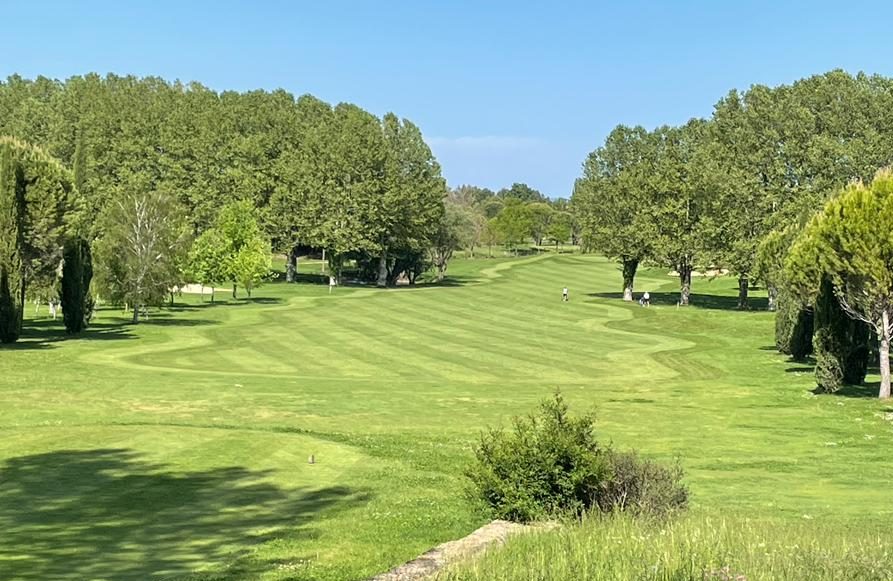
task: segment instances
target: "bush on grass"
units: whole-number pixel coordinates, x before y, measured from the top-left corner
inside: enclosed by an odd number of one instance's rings
[[[641,458],[633,453],[619,453],[599,446],[594,433],[594,421],[591,415],[571,416],[560,392],[556,392],[553,398],[542,401],[538,414],[514,418],[512,430],[492,429],[484,433],[474,450],[475,460],[467,470],[472,496],[486,505],[495,517],[522,522],[552,517],[579,516],[592,508],[607,512],[618,511],[661,516],[686,507],[688,493],[681,481],[683,474],[679,465],[669,468]]]
[[[632,514],[662,518],[687,507],[689,494],[687,487],[682,484],[683,470],[678,463],[666,466],[641,457],[636,452],[621,452],[609,451],[608,456],[610,460],[611,476],[599,497],[599,509],[604,512],[624,511]]]

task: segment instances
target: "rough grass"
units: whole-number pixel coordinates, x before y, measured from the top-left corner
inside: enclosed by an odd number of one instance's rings
[[[462,499],[462,470],[479,429],[529,411],[558,386],[574,410],[595,408],[600,438],[659,459],[682,458],[696,510],[817,523],[842,531],[890,518],[891,449],[893,439],[888,406],[853,390],[846,396],[813,396],[811,371],[772,352],[772,314],[734,311],[734,280],[695,280],[694,308],[672,307],[673,279],[656,270],[639,276],[638,289],[650,290],[656,306],[646,309],[618,301],[619,274],[613,264],[596,257],[567,255],[464,261],[451,265],[449,285],[414,289],[337,288],[330,296],[325,286],[272,284],[256,290],[254,300],[202,305],[189,296],[135,328],[115,309],[102,310],[93,328],[80,340],[66,340],[59,321],[31,320],[24,341],[0,352],[0,572],[17,579],[357,579],[386,569],[439,543],[468,533],[485,520]],[[561,287],[570,287],[571,303],[560,302]]]
[[[597,579],[601,581],[769,581],[780,580],[803,581],[885,581],[893,578],[893,557],[886,527],[851,528],[818,523],[755,521],[751,519],[696,516],[664,523],[646,522],[621,515],[616,517],[594,518],[558,531],[534,533],[513,537],[505,548],[488,552],[483,557],[452,568],[437,577],[437,581],[510,580],[561,581],[575,579]]]

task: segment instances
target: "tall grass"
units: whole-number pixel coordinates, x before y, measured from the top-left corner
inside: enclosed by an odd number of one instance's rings
[[[450,569],[439,577],[438,581],[483,580],[594,580],[729,581],[782,580],[825,581],[893,579],[893,547],[881,528],[858,529],[805,522],[784,522],[729,518],[711,518],[698,514],[664,523],[637,520],[625,515],[609,517],[591,517],[578,524],[549,532],[537,532],[515,537],[503,548],[490,551],[477,560]]]

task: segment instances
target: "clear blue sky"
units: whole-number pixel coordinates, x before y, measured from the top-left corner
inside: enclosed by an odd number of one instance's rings
[[[296,94],[311,93],[330,102],[351,101],[379,115],[391,110],[419,124],[439,159],[450,184],[473,183],[494,189],[521,180],[553,197],[568,196],[584,158],[617,123],[653,126],[709,115],[713,104],[732,87],[745,88],[754,83],[779,84],[834,68],[893,75],[893,43],[889,34],[893,5],[886,2],[724,2],[720,1],[534,2],[415,1],[399,2],[218,2],[181,1],[52,2],[2,0],[3,31],[0,37],[0,75],[63,77],[90,72],[163,76],[168,79],[197,80],[215,89],[283,88]]]

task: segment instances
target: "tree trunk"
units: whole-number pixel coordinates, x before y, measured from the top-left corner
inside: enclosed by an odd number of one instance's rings
[[[475,248],[475,244],[471,244],[469,250],[470,254],[470,258],[473,259],[475,258],[474,252]]]
[[[490,245],[488,245],[488,258],[492,258],[492,244]]]
[[[768,303],[768,311],[775,311],[777,303],[778,290],[776,286],[769,284],[771,285],[767,285]]]
[[[623,284],[623,300],[631,302],[633,298],[634,280],[637,269],[639,263],[639,259],[624,259],[622,262]]]
[[[23,329],[24,315],[26,307],[26,279],[23,274],[21,281],[19,301],[18,318],[18,335],[21,335],[22,329]]]
[[[383,288],[387,286],[388,275],[387,260],[387,250],[383,249],[379,259],[378,277],[377,278],[376,287]]]
[[[211,289],[211,303],[214,304],[215,298],[215,287],[212,286]]]
[[[888,399],[891,395],[891,381],[890,360],[889,356],[891,337],[889,314],[887,310],[884,310],[882,316],[882,323],[883,327],[880,334],[880,346],[879,353],[881,381],[879,395],[879,399]]]
[[[175,301],[174,293],[172,290],[170,293],[170,307],[173,307],[174,305],[174,299]]]
[[[289,251],[287,258],[286,271],[286,283],[294,283],[295,281],[297,269],[297,247],[292,247]]]
[[[139,323],[139,319],[140,305],[134,304],[132,312],[132,322],[133,324],[137,324]]]
[[[250,286],[246,286],[246,289],[248,298],[251,298],[252,295],[251,294],[252,290]]]
[[[443,263],[438,265],[437,279],[436,277],[437,282],[441,282],[444,280],[445,276],[446,264]]]
[[[748,301],[749,281],[747,275],[741,275],[738,279],[739,294],[738,295],[738,310],[748,310]]]
[[[690,304],[691,280],[692,267],[687,264],[682,264],[678,269],[681,287],[679,304],[682,306],[687,306]]]
[[[237,284],[235,283],[233,284],[232,293],[232,298],[235,299],[237,298]]]

